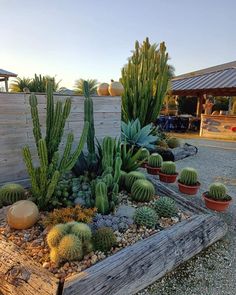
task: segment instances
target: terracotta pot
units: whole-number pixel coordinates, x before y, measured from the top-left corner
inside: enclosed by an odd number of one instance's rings
[[[142,168],[146,168],[147,162],[143,162],[141,165]]]
[[[206,207],[212,210],[220,212],[227,210],[228,206],[229,208],[230,202],[233,200],[223,201],[218,201],[211,199],[207,196],[207,192],[206,192],[202,194],[202,196],[205,202]]]
[[[175,182],[178,175],[178,173],[171,175],[166,174],[162,173],[159,171],[159,175],[160,181],[167,183],[173,183]]]
[[[198,182],[196,185],[192,186],[186,185],[179,182],[179,179],[178,182],[179,191],[184,194],[191,195],[196,195],[198,191],[201,184]]]
[[[152,167],[147,164],[146,165],[147,173],[153,175],[158,175],[161,168]]]

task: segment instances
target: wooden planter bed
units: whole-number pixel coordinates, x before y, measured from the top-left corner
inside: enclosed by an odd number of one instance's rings
[[[204,209],[194,205],[186,198],[180,196],[151,177],[151,179],[160,195],[166,195],[175,199],[179,207],[187,212],[191,213],[191,217],[175,225],[133,245],[126,248],[83,271],[77,275],[67,278],[63,285],[59,283],[57,278],[48,271],[41,267],[31,259],[24,254],[22,250],[11,242],[6,241],[3,237],[0,237],[0,294],[25,295],[81,295],[125,295],[134,294],[152,283],[215,242],[224,236],[227,231],[227,226],[220,218]],[[3,212],[0,218],[4,218]]]

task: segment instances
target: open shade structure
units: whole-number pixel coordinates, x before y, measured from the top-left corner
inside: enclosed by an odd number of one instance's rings
[[[1,69],[0,70],[0,82],[5,82],[5,89],[7,93],[8,91],[8,81],[10,77],[17,77],[17,74]]]

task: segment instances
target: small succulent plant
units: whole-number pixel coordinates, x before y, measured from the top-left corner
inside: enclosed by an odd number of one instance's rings
[[[208,196],[213,199],[221,201],[226,200],[232,199],[227,195],[227,189],[225,185],[219,182],[215,182],[210,185],[209,190]]]
[[[138,225],[145,226],[149,228],[153,228],[157,224],[158,216],[154,209],[151,208],[146,206],[142,206],[144,207],[140,207],[137,209],[136,210],[134,217],[134,222]]]
[[[167,142],[167,143],[170,149],[171,147],[171,149],[174,148],[179,147],[180,146],[180,142],[179,139],[175,138],[176,137],[172,137],[168,139]]]
[[[25,198],[25,191],[23,187],[19,184],[11,183],[7,183],[0,188],[0,204],[5,205],[10,205],[16,202]]]
[[[139,179],[146,179],[145,175],[142,173],[138,171],[132,171],[128,173],[126,178],[125,183],[126,188],[130,193],[131,189],[131,188],[134,182]]]
[[[153,197],[155,193],[155,189],[153,185],[150,181],[143,179],[137,179],[132,186],[131,191],[131,193],[132,199],[138,202],[149,202]]]
[[[168,197],[162,197],[155,201],[153,205],[154,209],[160,218],[161,217],[167,218],[174,217],[177,213],[177,211],[176,202],[172,199]]]
[[[107,227],[105,227],[97,230],[94,234],[93,238],[93,242],[95,249],[106,253],[107,252],[116,244],[116,238],[111,228]]]
[[[163,162],[161,169],[161,173],[169,175],[173,175],[176,174],[176,166],[174,162],[170,161],[165,161],[167,162]]]
[[[198,180],[198,174],[195,168],[186,167],[181,171],[179,180],[180,182],[181,183],[189,186],[193,186],[197,184]]]
[[[108,215],[96,214],[96,216],[95,216],[92,224],[91,225],[92,230],[95,231],[100,228],[104,227],[108,227],[112,228],[113,231],[125,232],[133,223],[133,219],[131,218],[126,217],[122,216],[115,216],[111,214]]]
[[[62,260],[70,261],[75,260],[81,260],[83,257],[83,246],[82,242],[79,237],[73,234],[68,234],[62,238],[58,246],[58,255],[61,261]]]
[[[161,155],[158,154],[158,153],[154,153],[150,155],[148,159],[148,165],[154,168],[160,168],[162,166],[163,160],[161,156]]]

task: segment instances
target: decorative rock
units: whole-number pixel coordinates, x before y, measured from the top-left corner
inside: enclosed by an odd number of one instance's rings
[[[7,213],[7,221],[10,227],[16,229],[25,229],[29,228],[34,225],[37,221],[39,217],[39,212],[38,208],[32,201],[26,200],[22,200],[13,204],[9,209]]]
[[[135,212],[135,208],[131,206],[127,205],[120,205],[115,215],[121,217],[133,218]]]

